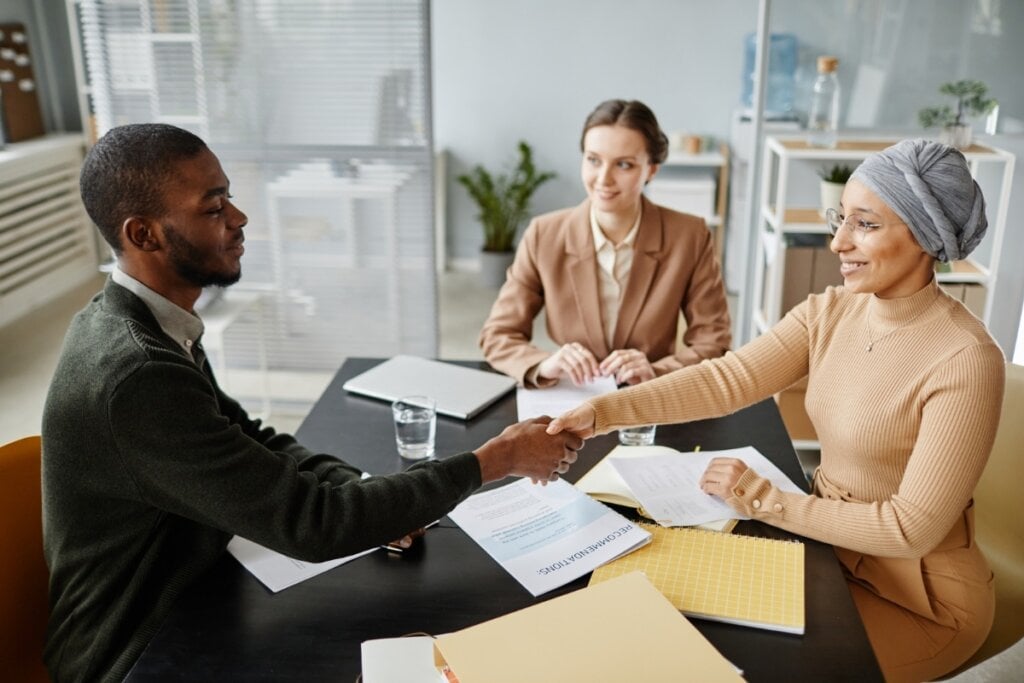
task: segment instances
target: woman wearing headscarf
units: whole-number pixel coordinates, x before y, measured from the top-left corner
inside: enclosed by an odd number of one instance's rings
[[[844,285],[809,297],[768,332],[730,354],[629,389],[596,398],[554,420],[548,431],[567,429],[585,437],[631,425],[687,421],[724,415],[777,393],[806,376],[806,407],[821,442],[821,463],[814,476],[812,495],[784,493],[738,459],[715,459],[702,476],[701,487],[745,515],[834,546],[876,655],[888,681],[926,681],[949,672],[968,659],[984,640],[992,624],[994,601],[991,569],[974,541],[972,494],[988,458],[999,419],[1005,372],[1003,355],[980,321],[936,285],[934,263],[965,258],[981,240],[987,226],[983,196],[959,150],[931,141],[908,139],[864,160],[842,193],[842,214],[830,214],[831,249],[840,256]]]
[[[635,384],[724,353],[731,345],[730,320],[719,265],[714,253],[712,235],[701,218],[656,205],[642,195],[667,155],[668,141],[652,111],[641,102],[616,99],[600,103],[586,119],[581,138],[581,178],[588,197],[578,206],[538,216],[530,223],[521,240],[514,261],[478,339],[488,363],[529,387],[554,385],[564,376],[579,384],[599,376],[613,376],[619,384]],[[549,338],[561,347],[551,353],[532,344],[533,321],[543,307]],[[676,342],[680,313],[688,324],[681,343]]]

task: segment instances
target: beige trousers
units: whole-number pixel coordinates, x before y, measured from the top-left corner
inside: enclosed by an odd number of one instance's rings
[[[912,559],[878,557],[836,547],[835,552],[843,566],[850,590],[883,673],[889,683],[921,683],[949,673],[969,658],[981,645],[990,631],[994,613],[993,575],[985,558],[974,541],[973,500],[939,546],[922,558]],[[824,498],[850,500],[849,496],[832,485],[819,470],[815,475],[815,492]]]

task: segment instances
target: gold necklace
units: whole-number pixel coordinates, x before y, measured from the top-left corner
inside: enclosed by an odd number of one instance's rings
[[[869,343],[866,348],[866,352],[871,352],[875,344],[883,340],[892,334],[907,327],[931,307],[927,306],[904,323],[884,334],[877,339],[873,339],[873,331],[870,322],[870,310],[866,319],[868,329]]]

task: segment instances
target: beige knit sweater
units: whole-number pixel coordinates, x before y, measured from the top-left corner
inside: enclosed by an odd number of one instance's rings
[[[966,509],[991,449],[1001,407],[1005,369],[1003,355],[980,321],[933,283],[910,297],[890,301],[833,287],[795,307],[773,329],[733,353],[686,368],[629,389],[594,398],[598,434],[631,424],[672,423],[725,415],[770,396],[808,376],[806,406],[821,441],[821,473],[845,494],[842,501],[782,492],[750,469],[741,478],[728,501],[739,512],[798,534],[863,553],[885,557],[921,557],[936,547]]]

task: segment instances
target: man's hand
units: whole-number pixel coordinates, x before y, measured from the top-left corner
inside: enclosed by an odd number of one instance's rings
[[[482,483],[499,480],[509,476],[525,476],[536,482],[553,481],[566,472],[577,457],[576,451],[582,447],[584,441],[571,433],[548,434],[547,426],[552,419],[545,416],[516,423],[504,429],[502,433],[488,441],[475,451],[480,464]]]
[[[655,378],[656,374],[645,353],[636,349],[619,349],[614,351],[600,363],[600,372],[605,375],[614,376],[617,384],[626,384],[633,385]]]
[[[590,438],[596,433],[594,428],[596,416],[593,406],[588,402],[584,402],[550,422],[547,428],[547,433],[552,435],[567,432],[575,435],[582,439]]]
[[[580,343],[574,342],[564,345],[538,365],[538,375],[543,378],[558,379],[567,375],[576,385],[580,385],[602,375],[600,365],[592,352]]]
[[[423,537],[426,532],[426,528],[422,527],[386,545],[387,548],[393,550],[406,550],[412,547],[416,539]]]

